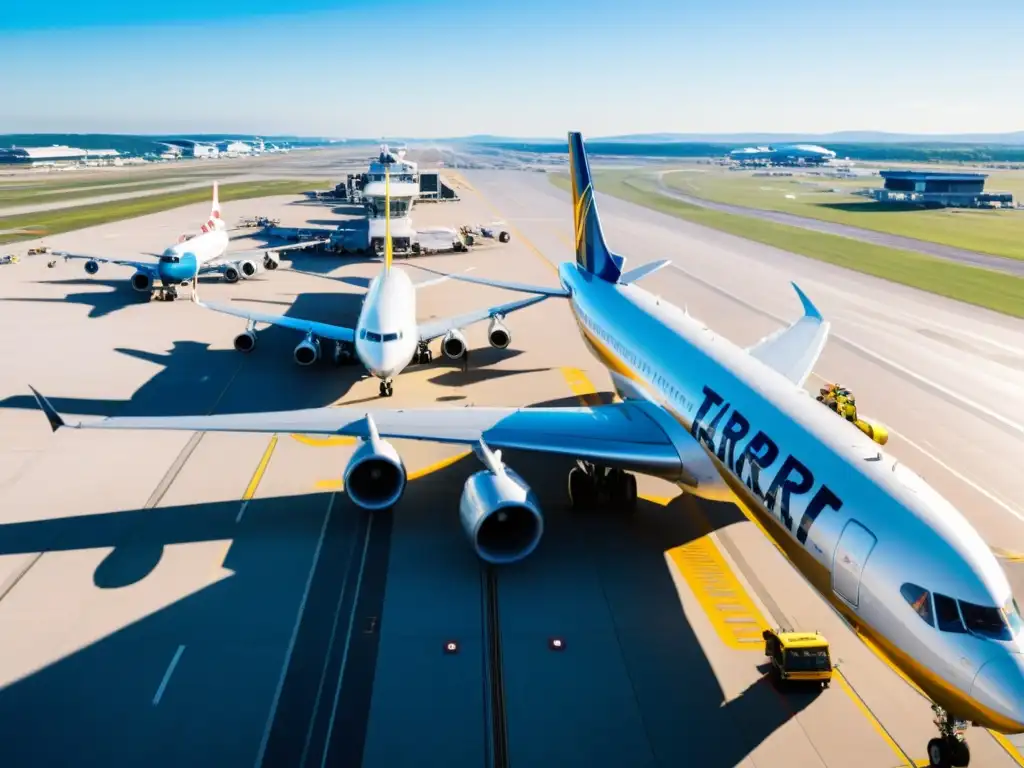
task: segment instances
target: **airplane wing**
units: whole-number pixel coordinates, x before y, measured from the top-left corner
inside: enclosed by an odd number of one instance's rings
[[[343,342],[352,342],[354,338],[354,331],[350,328],[285,316],[258,312],[236,307],[217,304],[209,304],[198,300],[193,292],[193,303],[211,310],[239,317],[255,323],[264,323],[292,329],[304,333],[312,333],[318,337]]]
[[[53,251],[53,256],[60,256],[67,260],[75,259],[115,265],[132,267],[139,271],[155,274],[156,270],[156,265],[151,262],[142,262],[130,260],[111,259],[82,254],[76,254],[63,251]]]
[[[444,273],[421,265],[410,265],[416,268],[449,278],[466,282],[544,296],[569,297],[568,291],[561,287],[553,288],[522,283],[493,280],[484,278]]]
[[[792,324],[769,335],[747,350],[751,355],[783,375],[799,386],[803,385],[820,356],[827,339],[830,326],[810,300],[795,283],[791,283],[803,305],[804,315]]]
[[[444,335],[453,329],[461,328],[498,315],[503,316],[507,314],[543,301],[549,297],[545,295],[515,301],[447,318],[432,320],[418,324],[419,339],[423,342],[428,342]],[[449,276],[457,279],[456,276]]]
[[[485,440],[489,446],[569,456],[610,466],[642,468],[652,471],[679,469],[682,465],[670,439],[638,403],[626,402],[590,407],[503,408],[499,407],[439,407],[416,409],[369,409],[362,407],[326,407],[289,411],[196,416],[152,417],[111,417],[80,422],[67,422],[35,388],[31,389],[54,432],[61,428],[153,430],[344,435],[368,439],[371,420],[380,437],[469,445]]]

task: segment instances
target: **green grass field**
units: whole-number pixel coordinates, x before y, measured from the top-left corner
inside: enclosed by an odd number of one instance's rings
[[[0,230],[24,228],[31,229],[33,233],[16,233],[0,234],[0,244],[42,237],[163,211],[210,199],[210,190],[203,188],[185,191],[90,205],[78,206],[15,216],[0,217]],[[272,180],[220,185],[219,194],[221,202],[299,193],[325,187],[325,180]]]
[[[205,180],[186,176],[178,176],[159,180],[107,182],[101,185],[89,185],[84,188],[75,187],[51,186],[12,189],[0,186],[0,208],[25,205],[42,204],[53,202],[165,188],[192,182],[199,182]]]
[[[602,192],[695,223],[788,251],[1013,316],[1024,317],[1024,279],[1005,274],[963,265],[917,253],[858,242],[848,238],[819,233],[747,217],[708,210],[672,199],[656,191],[656,182],[648,175],[630,171],[596,171],[595,176],[596,187]],[[568,192],[570,186],[567,174],[549,174],[549,181]]]
[[[685,193],[711,201],[782,212],[883,232],[1006,257],[1024,259],[1024,211],[1010,210],[948,209],[930,210],[884,205],[852,193],[858,189],[881,187],[883,180],[878,176],[855,179],[834,179],[797,173],[791,177],[756,177],[749,171],[730,171],[703,166],[666,174],[664,178],[666,185]],[[1024,194],[1024,175],[1020,172],[993,172],[985,185],[992,190],[1013,192],[1017,200]]]

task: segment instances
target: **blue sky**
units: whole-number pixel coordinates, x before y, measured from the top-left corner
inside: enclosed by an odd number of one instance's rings
[[[765,3],[752,0],[517,0],[509,4],[462,0],[290,0],[286,3],[252,0],[236,6],[191,0],[157,3],[121,0],[50,0],[45,4],[8,0],[0,18],[0,132],[223,132],[375,137],[382,135],[450,136],[480,133],[558,137],[573,128],[592,136],[639,132],[827,131],[873,129],[910,133],[1024,130],[1024,2],[993,0],[973,5],[962,0],[863,0],[844,4],[793,0]]]

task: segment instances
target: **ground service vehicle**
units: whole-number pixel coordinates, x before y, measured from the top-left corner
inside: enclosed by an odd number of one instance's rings
[[[829,644],[826,638],[817,632],[786,632],[774,630],[766,630],[762,633],[765,643],[765,654],[771,661],[771,674],[774,682],[807,682],[819,684],[824,688],[829,687],[832,675],[832,667]]]

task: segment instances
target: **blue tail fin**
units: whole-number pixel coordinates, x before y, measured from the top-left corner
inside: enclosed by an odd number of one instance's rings
[[[570,173],[574,211],[576,260],[580,267],[605,281],[614,283],[619,280],[624,259],[620,256],[611,253],[606,244],[600,224],[595,200],[591,174],[582,136],[579,132],[570,132],[568,136]]]

